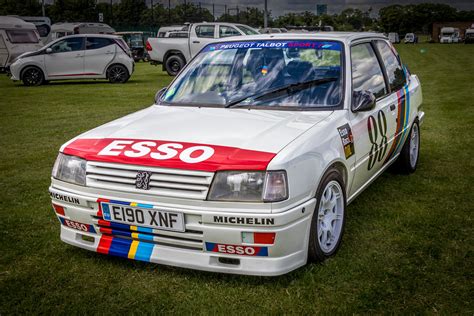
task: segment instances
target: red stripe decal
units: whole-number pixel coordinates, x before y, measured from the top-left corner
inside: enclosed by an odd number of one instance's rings
[[[105,220],[99,219],[98,221],[98,225],[103,226],[110,226],[110,222]]]
[[[97,248],[97,252],[99,253],[108,254],[112,243],[113,238],[114,237],[102,235]]]
[[[81,73],[79,74],[63,74],[53,75],[49,75],[49,77],[59,77],[76,76],[80,76],[97,75],[102,75],[98,73]]]
[[[154,140],[132,139],[117,139],[105,138],[103,139],[78,139],[72,142],[64,149],[64,153],[81,157],[87,160],[106,162],[181,169],[207,171],[214,172],[220,170],[265,170],[275,154],[273,153],[223,146]]]

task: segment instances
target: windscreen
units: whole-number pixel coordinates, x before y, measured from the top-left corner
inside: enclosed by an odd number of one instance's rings
[[[215,106],[294,107],[304,108],[315,107],[336,107],[342,102],[342,44],[338,42],[328,41],[294,40],[280,41],[241,41],[211,44],[205,47],[191,62],[176,79],[167,90],[162,100],[164,104],[177,105]]]

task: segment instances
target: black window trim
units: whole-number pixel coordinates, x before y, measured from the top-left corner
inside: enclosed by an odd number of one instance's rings
[[[354,91],[352,76],[353,72],[352,65],[352,57],[351,50],[352,52],[352,47],[362,44],[369,44],[372,48],[375,54],[383,75],[386,89],[387,93],[380,97],[376,98],[376,104],[377,102],[382,100],[391,95],[389,84],[387,79],[388,79],[383,61],[381,64],[381,59],[379,55],[378,51],[375,46],[374,41],[378,39],[374,38],[364,38],[359,40],[358,40],[351,43],[349,52],[351,63],[351,96]]]

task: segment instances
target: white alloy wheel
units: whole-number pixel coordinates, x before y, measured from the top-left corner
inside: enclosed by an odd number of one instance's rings
[[[411,131],[410,140],[409,150],[410,158],[410,164],[412,168],[415,168],[418,159],[419,151],[419,137],[418,124],[414,124]]]
[[[317,225],[318,239],[319,245],[322,251],[327,254],[333,251],[338,244],[343,229],[344,207],[344,200],[342,188],[338,182],[332,179],[326,186],[319,202]]]

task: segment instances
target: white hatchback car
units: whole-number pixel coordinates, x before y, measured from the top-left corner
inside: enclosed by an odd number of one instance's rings
[[[112,35],[92,34],[83,34],[63,37],[45,46],[39,50],[34,52],[28,52],[21,55],[12,63],[7,71],[11,74],[11,79],[15,81],[22,80],[25,85],[29,86],[40,85],[51,80],[78,79],[107,79],[112,83],[123,83],[127,82],[134,70],[134,62],[131,56],[130,50],[121,37]]]
[[[386,37],[373,33],[323,33],[316,34],[277,34],[242,37],[207,45],[183,70],[165,90],[157,94],[156,103],[150,107],[84,133],[63,145],[53,168],[50,191],[53,205],[61,225],[61,239],[67,243],[96,252],[132,259],[218,272],[263,275],[283,274],[311,261],[321,261],[335,254],[341,244],[348,204],[392,164],[399,172],[412,173],[417,167],[420,144],[420,126],[423,121],[421,86],[417,76],[409,73]]]

